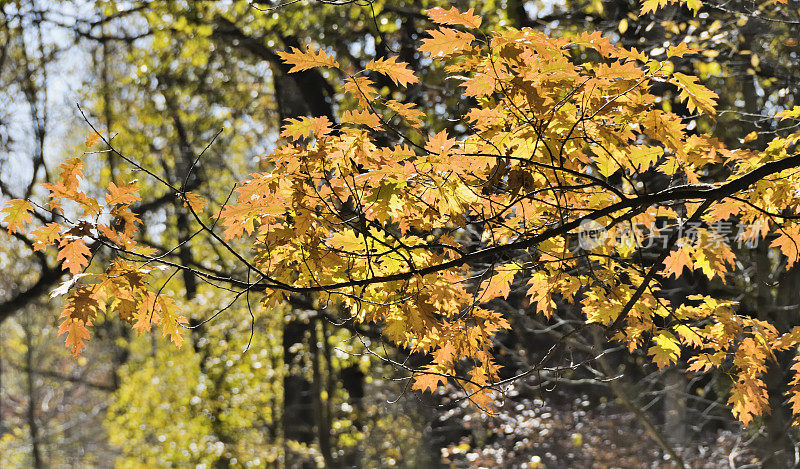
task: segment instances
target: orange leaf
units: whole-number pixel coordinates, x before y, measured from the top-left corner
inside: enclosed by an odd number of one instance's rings
[[[288,73],[299,72],[321,66],[338,68],[339,64],[335,59],[322,50],[318,50],[316,53],[312,50],[303,51],[293,46],[288,53],[280,51],[276,53],[284,62],[292,66]]]
[[[296,141],[306,137],[310,134],[318,138],[328,134],[332,129],[330,120],[325,116],[312,118],[304,117],[297,119],[287,119],[280,136]]]
[[[88,265],[88,259],[91,254],[91,252],[85,244],[83,239],[69,236],[61,241],[59,247],[59,252],[57,256],[57,260],[63,260],[62,267],[64,270],[68,270],[73,274],[80,273],[83,268]]]
[[[418,78],[414,75],[413,71],[407,68],[407,62],[397,62],[397,57],[390,57],[385,59],[380,57],[378,60],[372,60],[367,64],[366,69],[384,74],[387,76],[399,86],[406,86],[409,84],[419,82]]]
[[[118,186],[113,182],[110,183],[108,187],[108,192],[105,197],[105,200],[108,205],[122,204],[127,205],[142,199],[136,194],[141,187],[135,180],[128,183],[123,183]]]
[[[781,251],[788,259],[786,268],[789,269],[800,259],[800,250],[798,244],[800,241],[800,227],[789,227],[781,230],[779,236],[771,243],[770,247],[778,247]]]
[[[474,14],[474,8],[470,8],[467,12],[463,13],[454,7],[451,7],[448,11],[438,7],[429,10],[426,12],[432,21],[439,24],[459,25],[466,26],[470,28],[479,28],[482,22],[482,18]]]
[[[430,137],[424,149],[434,154],[446,154],[455,144],[455,138],[448,139],[446,130],[442,130],[442,131]]]
[[[437,388],[440,383],[445,384],[446,380],[444,377],[437,374],[425,373],[415,375],[412,387],[413,390],[420,390],[424,392],[428,391],[433,392]]]
[[[93,146],[100,140],[104,130],[100,130],[95,132],[94,131],[89,135],[87,136],[85,140],[85,144],[87,148],[91,148]]]
[[[206,204],[206,200],[200,196],[192,192],[188,191],[184,195],[184,206],[189,206],[196,214],[202,213]]]
[[[509,295],[513,279],[519,269],[516,265],[512,263],[498,268],[496,273],[491,277],[482,282],[477,301],[484,302],[494,298],[505,298]]]
[[[366,107],[377,97],[378,93],[374,87],[374,83],[369,78],[362,76],[355,76],[347,79],[343,86],[344,90],[354,96],[362,107]]]
[[[420,52],[427,53],[434,57],[442,57],[469,50],[471,49],[471,44],[475,37],[471,34],[458,31],[448,28],[441,28],[437,30],[429,31],[431,38],[423,39],[422,44],[419,49]]]
[[[36,240],[34,246],[34,250],[39,251],[44,249],[55,242],[60,240],[60,225],[54,222],[53,223],[49,223],[31,232],[31,234]]]
[[[6,203],[6,206],[0,212],[6,214],[4,220],[8,225],[7,229],[10,234],[21,231],[25,223],[30,223],[31,219],[32,204],[26,200],[18,199],[12,199]]]
[[[375,129],[379,129],[382,127],[380,117],[373,113],[367,110],[362,111],[345,111],[342,116],[342,123],[363,125]]]
[[[418,126],[422,124],[421,118],[425,115],[421,111],[414,109],[415,105],[412,103],[407,104],[392,100],[388,100],[385,104],[386,106],[404,119],[412,126]]]
[[[685,267],[692,271],[694,267],[694,265],[690,257],[687,249],[679,248],[679,249],[670,253],[664,260],[665,270],[671,274],[668,276],[673,276],[676,278],[680,277],[683,273]]]
[[[87,329],[82,321],[70,318],[66,318],[61,324],[58,331],[58,336],[67,333],[65,344],[67,348],[70,348],[74,357],[77,358],[85,347],[84,340],[88,340],[90,336],[89,330]]]

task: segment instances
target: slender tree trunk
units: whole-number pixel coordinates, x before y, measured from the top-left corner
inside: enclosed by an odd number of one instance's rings
[[[319,336],[316,325],[318,321],[313,321],[311,329],[311,335],[309,339],[310,351],[312,362],[313,384],[313,400],[318,443],[327,468],[335,467],[330,438],[330,426],[322,394],[323,390],[323,375],[320,364],[320,353],[318,345]],[[326,398],[330,399],[330,395]]]
[[[39,428],[36,418],[36,404],[38,401],[34,382],[33,371],[34,367],[33,358],[33,347],[30,327],[27,325],[23,325],[26,344],[25,360],[26,364],[26,383],[28,398],[28,402],[26,415],[31,442],[32,452],[33,468],[40,469],[45,467],[41,455]]]

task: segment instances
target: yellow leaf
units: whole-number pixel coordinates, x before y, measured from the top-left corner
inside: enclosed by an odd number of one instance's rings
[[[471,34],[458,31],[448,28],[441,28],[437,30],[429,31],[431,38],[423,39],[422,44],[419,49],[420,52],[427,53],[434,57],[442,57],[469,50],[471,49],[471,44],[475,37]]]
[[[798,246],[800,242],[800,227],[796,226],[781,229],[778,237],[769,245],[772,247],[778,247],[787,258],[787,264],[786,269],[791,268],[800,258],[800,250]]]
[[[653,337],[653,344],[647,352],[654,357],[652,358],[660,370],[671,364],[676,363],[680,355],[680,347],[677,340],[673,334],[662,330],[659,334]]]
[[[414,75],[413,71],[407,68],[407,62],[397,62],[397,57],[389,57],[388,59],[380,58],[376,60],[372,60],[367,64],[366,69],[384,74],[387,76],[399,86],[406,86],[409,84],[419,82],[418,78]]]
[[[278,51],[276,54],[286,63],[293,66],[288,73],[294,73],[322,66],[334,68],[338,68],[339,64],[335,59],[322,50],[314,51],[309,49],[305,52],[293,46],[289,52]]]
[[[374,83],[369,78],[361,76],[354,76],[347,79],[343,86],[344,90],[355,97],[361,106],[366,108],[378,95],[377,91],[374,87]]]
[[[670,273],[669,277],[673,276],[676,278],[680,277],[684,271],[684,267],[692,271],[694,267],[692,260],[689,255],[688,247],[684,246],[675,251],[673,251],[665,258],[664,263],[666,272]]]
[[[680,89],[679,97],[683,100],[687,102],[687,107],[691,113],[698,109],[707,114],[712,116],[716,114],[715,109],[717,94],[701,85],[698,81],[697,77],[690,76],[676,72],[669,81]]]
[[[388,100],[385,104],[386,106],[404,119],[412,126],[418,126],[422,124],[421,118],[425,115],[420,111],[414,108],[416,104],[410,103],[403,103],[393,100]]]
[[[756,140],[758,137],[758,133],[754,131],[752,131],[746,135],[742,140],[743,143],[750,142]]]
[[[206,200],[200,196],[190,191],[186,191],[184,195],[184,206],[189,206],[194,212],[198,214],[202,213],[206,204]]]
[[[48,246],[59,240],[60,240],[60,230],[61,226],[57,223],[53,222],[54,223],[49,223],[31,232],[31,234],[36,240],[34,246],[34,250],[38,251],[43,250]]]
[[[280,136],[296,141],[306,137],[310,134],[315,137],[319,138],[330,133],[332,129],[330,120],[325,116],[312,118],[308,117],[302,117],[298,119],[287,119]]]
[[[448,10],[438,7],[428,10],[426,13],[433,22],[440,24],[459,25],[471,28],[479,28],[482,22],[482,18],[474,14],[474,8],[471,8],[464,13],[453,7]]]
[[[33,208],[31,203],[26,200],[18,199],[12,199],[7,202],[5,207],[0,212],[6,214],[4,220],[8,225],[7,229],[10,234],[21,231],[25,223],[30,223],[31,219],[30,213]]]
[[[85,140],[85,144],[87,148],[91,148],[93,146],[100,140],[104,130],[100,130],[96,132],[93,131],[90,135],[87,136]]]
[[[514,263],[510,263],[502,266],[497,269],[495,274],[482,282],[477,300],[481,302],[486,302],[494,298],[505,298],[509,295],[514,276],[519,271],[519,267]]]
[[[343,112],[341,120],[343,124],[348,124],[363,125],[373,129],[378,129],[382,128],[381,121],[379,116],[367,110],[361,111],[348,111]]]

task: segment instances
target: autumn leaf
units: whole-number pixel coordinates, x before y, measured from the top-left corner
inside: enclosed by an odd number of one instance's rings
[[[415,108],[415,104],[411,103],[403,103],[393,100],[387,100],[385,104],[387,108],[388,108],[407,121],[412,126],[418,126],[422,124],[421,120],[424,115],[421,111]]]
[[[51,222],[32,231],[31,234],[36,241],[34,245],[34,251],[42,251],[47,247],[60,240],[61,236],[60,235],[61,225],[55,222]]]
[[[206,204],[206,200],[199,195],[191,191],[187,191],[182,195],[184,196],[183,201],[184,206],[189,206],[194,212],[198,214],[202,213]]]
[[[448,28],[441,28],[437,30],[429,31],[431,37],[423,40],[419,50],[424,53],[428,53],[433,57],[445,57],[457,53],[466,51],[471,49],[471,44],[476,38],[471,34],[458,31]]]
[[[770,246],[779,248],[782,253],[787,257],[787,269],[791,268],[800,258],[800,246],[797,244],[800,243],[800,226],[782,228],[777,238],[773,240]]]
[[[459,25],[471,28],[479,28],[482,22],[482,18],[474,14],[474,8],[471,8],[462,14],[455,6],[447,10],[438,7],[428,10],[426,13],[433,22],[440,24]]]
[[[714,116],[716,112],[715,108],[718,95],[705,87],[698,83],[697,77],[690,76],[677,72],[675,72],[669,81],[680,89],[679,97],[683,100],[687,102],[687,107],[691,113],[698,109],[710,116]]]
[[[32,204],[26,200],[18,199],[12,199],[7,202],[5,207],[0,212],[6,214],[4,220],[8,225],[7,227],[8,233],[12,234],[16,232],[22,231],[25,223],[31,223],[31,212],[33,208]]]
[[[424,392],[432,392],[441,384],[443,384],[447,381],[444,377],[438,374],[428,373],[422,373],[415,375],[412,387],[413,390],[420,390]]]
[[[641,16],[649,12],[654,12],[658,9],[672,2],[677,0],[642,0],[642,7],[640,11],[639,16]]]
[[[343,124],[363,125],[372,129],[379,129],[382,127],[381,120],[379,116],[367,110],[361,111],[346,111],[342,114],[342,118],[341,120]]]
[[[83,239],[70,236],[63,238],[59,245],[59,251],[57,256],[57,260],[62,260],[62,269],[68,270],[73,274],[80,273],[84,267],[88,265],[91,252],[85,244]]]
[[[70,318],[66,318],[61,324],[58,331],[58,337],[65,333],[67,334],[65,344],[67,348],[71,349],[73,355],[76,359],[85,347],[84,340],[89,340],[90,336],[89,330],[87,329],[82,321]]]
[[[409,68],[407,62],[397,62],[397,57],[391,57],[387,58],[380,58],[376,60],[372,60],[367,64],[366,69],[386,75],[399,86],[406,86],[409,84],[417,83],[419,80]]]
[[[434,154],[446,154],[455,146],[455,138],[447,138],[447,132],[443,129],[442,131],[430,137],[425,146],[425,150],[426,150]]]
[[[96,131],[94,131],[86,137],[85,144],[87,148],[91,148],[92,147],[99,142],[101,138],[104,131],[102,128],[101,130],[94,132]]]
[[[681,350],[678,341],[673,334],[663,331],[653,337],[653,344],[647,352],[652,356],[655,363],[661,369],[669,365],[676,363],[680,355]]]
[[[512,282],[514,277],[519,270],[519,266],[513,263],[499,267],[494,275],[488,278],[481,284],[480,291],[477,296],[478,301],[485,302],[495,298],[507,298],[510,292]]]
[[[286,63],[293,66],[288,73],[294,73],[322,66],[334,68],[338,68],[339,64],[335,59],[322,50],[314,51],[309,49],[305,52],[293,46],[289,52],[279,51],[275,53]]]
[[[374,84],[368,77],[360,76],[349,77],[344,83],[343,89],[358,100],[359,105],[365,108],[369,106],[372,101],[378,96],[378,91],[374,88]]]
[[[109,183],[105,200],[108,205],[123,204],[131,204],[142,199],[136,194],[140,190],[141,186],[135,180],[128,183],[123,183],[118,186],[113,182]]]
[[[302,117],[298,119],[287,119],[280,136],[296,141],[306,137],[310,134],[317,138],[326,135],[332,131],[331,122],[325,115],[321,117]]]
[[[670,253],[664,260],[665,272],[670,273],[669,277],[673,276],[677,278],[683,274],[684,268],[688,268],[692,272],[694,265],[689,253],[688,247],[684,246]]]

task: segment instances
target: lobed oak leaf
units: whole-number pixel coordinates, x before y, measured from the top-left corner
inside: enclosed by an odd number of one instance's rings
[[[412,126],[418,126],[422,124],[421,120],[424,115],[424,113],[415,108],[415,104],[411,103],[402,103],[395,100],[388,100],[385,104],[387,108],[388,108],[407,121]]]
[[[73,274],[80,273],[84,267],[88,265],[91,252],[85,244],[82,238],[77,238],[73,236],[68,236],[61,240],[59,244],[59,251],[56,259],[62,261],[62,269],[68,270]]]
[[[85,323],[82,321],[70,318],[66,318],[61,324],[58,331],[58,337],[65,333],[67,334],[65,342],[65,346],[71,350],[74,357],[77,358],[85,347],[84,340],[89,340],[90,336],[89,330],[85,327]]]
[[[426,11],[426,13],[433,22],[440,24],[459,25],[477,29],[479,28],[482,22],[482,18],[474,14],[474,8],[471,8],[465,12],[460,12],[456,7],[452,7],[448,10],[438,7]]]
[[[442,131],[430,137],[427,142],[424,148],[432,154],[447,154],[452,149],[456,142],[455,138],[448,139],[446,130],[442,130]]]
[[[514,277],[519,270],[519,268],[516,264],[512,263],[499,267],[494,275],[482,282],[479,293],[477,297],[478,301],[485,302],[495,298],[507,298],[510,292]]]
[[[688,268],[691,272],[694,268],[694,265],[688,251],[688,247],[684,246],[670,253],[665,259],[663,263],[665,267],[665,271],[670,274],[668,277],[673,277],[677,278],[683,274],[684,268]]]
[[[22,230],[25,223],[31,223],[31,212],[33,208],[32,204],[29,201],[20,199],[12,199],[7,202],[5,207],[0,212],[6,214],[4,221],[8,223],[7,230],[9,234],[12,234]]]
[[[326,115],[321,117],[302,117],[298,119],[287,119],[280,136],[295,141],[301,140],[310,134],[317,138],[326,135],[332,131],[331,123]]]
[[[680,356],[681,350],[678,341],[674,335],[666,331],[662,331],[657,335],[653,337],[653,345],[649,348],[648,352],[660,370],[669,365],[675,364]]]
[[[128,205],[140,200],[142,199],[136,194],[140,189],[141,187],[136,180],[126,183],[121,183],[118,187],[114,182],[110,182],[107,191],[108,192],[105,197],[105,200],[108,205],[114,205],[118,204],[123,205]]]
[[[654,12],[658,9],[665,6],[670,3],[677,0],[642,0],[642,7],[640,11],[639,16],[641,16],[649,12]]]
[[[206,200],[197,194],[190,191],[188,191],[183,194],[183,202],[184,206],[190,206],[191,210],[198,214],[202,213],[206,204]]]
[[[322,50],[314,51],[310,49],[303,51],[293,46],[289,52],[279,51],[275,53],[286,63],[293,66],[288,73],[294,73],[322,66],[334,68],[338,68],[339,64],[335,59]]]
[[[690,112],[694,112],[697,108],[711,117],[716,114],[715,106],[718,95],[700,84],[697,77],[685,75],[676,71],[668,81],[677,86],[680,90],[679,96],[682,100],[687,102],[687,106]]]
[[[60,231],[61,227],[58,223],[51,222],[32,231],[31,234],[35,239],[34,250],[39,251],[43,250],[48,246],[53,244],[61,239]]]
[[[415,75],[412,70],[407,67],[409,63],[403,62],[397,62],[397,57],[373,59],[366,65],[366,69],[386,75],[399,86],[406,86],[420,81]]]
[[[440,384],[444,384],[446,382],[446,378],[438,374],[428,373],[423,372],[414,376],[414,382],[412,386],[412,390],[420,390],[424,392],[433,392]]]
[[[360,76],[354,76],[348,78],[343,85],[343,89],[348,93],[353,95],[357,100],[361,106],[366,108],[378,95],[378,91],[375,89],[374,84],[368,77]]]
[[[441,28],[437,30],[433,30],[428,32],[432,37],[423,39],[422,44],[419,48],[419,52],[428,53],[433,57],[443,57],[470,50],[475,37],[471,34],[458,31],[448,28]]]
[[[379,116],[367,110],[361,111],[345,111],[342,115],[342,124],[364,125],[372,129],[382,129],[381,120]]]
[[[181,326],[187,323],[186,318],[179,314],[177,305],[173,299],[162,295],[157,300],[162,333],[163,338],[169,335],[171,341],[180,349],[183,343],[182,330]]]
[[[444,365],[449,364],[453,362],[455,358],[456,350],[451,341],[447,341],[444,345],[440,347],[435,351],[433,355],[435,360],[437,364]]]
[[[551,277],[545,272],[534,272],[527,284],[530,288],[527,290],[526,294],[529,298],[531,302],[537,304],[537,311],[543,314],[549,319],[555,311],[556,304],[551,295]]]
[[[86,148],[90,148],[96,144],[101,138],[104,131],[102,129],[98,131],[94,131],[86,137],[85,142]]]
[[[783,254],[787,257],[787,264],[786,269],[791,268],[800,258],[800,246],[797,244],[800,243],[800,226],[791,227],[781,228],[779,236],[769,245],[772,247],[778,247]]]

